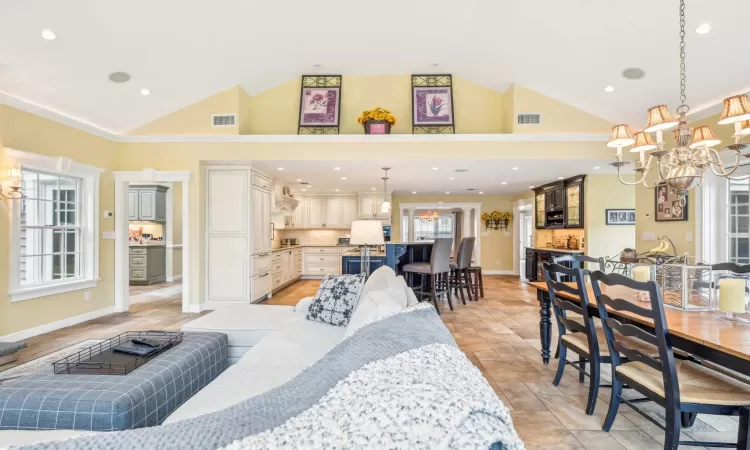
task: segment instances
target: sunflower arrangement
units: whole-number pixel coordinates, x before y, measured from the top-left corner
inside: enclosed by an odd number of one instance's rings
[[[496,230],[501,229],[507,229],[508,223],[512,218],[512,213],[506,212],[493,211],[490,213],[485,212],[481,215],[481,219],[485,222],[486,229],[492,229]]]
[[[392,126],[396,124],[397,120],[395,116],[389,111],[381,107],[377,107],[370,110],[366,110],[362,112],[358,119],[358,124],[363,125],[368,121],[385,121],[389,122]]]
[[[482,213],[481,218],[481,220],[486,221],[490,220],[491,218],[491,217],[490,213],[484,212],[486,213]]]

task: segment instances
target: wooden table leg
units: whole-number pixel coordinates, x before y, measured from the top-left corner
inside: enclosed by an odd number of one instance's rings
[[[544,365],[548,364],[550,359],[551,333],[551,301],[548,293],[538,288],[537,293],[537,298],[540,304],[540,338],[542,349],[541,354]]]

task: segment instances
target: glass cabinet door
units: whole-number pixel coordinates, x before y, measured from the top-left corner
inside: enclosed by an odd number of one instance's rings
[[[536,194],[536,227],[545,227],[545,216],[546,212],[545,205],[545,196],[542,192],[542,194]]]
[[[566,213],[567,219],[566,225],[569,227],[581,227],[581,204],[580,202],[581,186],[580,182],[567,185],[566,190],[566,201],[567,209]]]

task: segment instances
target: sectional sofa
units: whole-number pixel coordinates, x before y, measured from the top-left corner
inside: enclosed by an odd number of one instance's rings
[[[431,305],[419,302],[401,277],[396,277],[391,268],[383,267],[374,273],[365,284],[348,326],[340,327],[306,319],[313,297],[303,299],[294,307],[254,305],[233,306],[213,312],[183,326],[184,332],[219,332],[227,334],[231,366],[171,414],[160,426],[99,434],[71,431],[0,432],[0,447],[43,441],[54,441],[31,446],[38,449],[131,448],[179,448],[214,449],[359,447],[462,448],[523,449],[505,407],[483,377],[458,348]]]

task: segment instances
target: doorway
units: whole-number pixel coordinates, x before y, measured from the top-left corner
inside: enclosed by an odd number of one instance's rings
[[[188,230],[189,216],[189,188],[190,172],[165,172],[144,170],[137,172],[113,172],[115,183],[115,310],[121,312],[130,310],[131,298],[138,303],[174,298],[182,293],[181,312],[200,312],[200,304],[191,302],[190,293]],[[151,256],[157,262],[156,269],[149,271]],[[135,286],[131,287],[131,280],[136,280]]]
[[[518,274],[522,280],[525,280],[526,256],[526,248],[534,246],[534,212],[533,207],[534,197],[526,199],[520,199],[512,204],[513,208],[513,258],[514,274]]]

